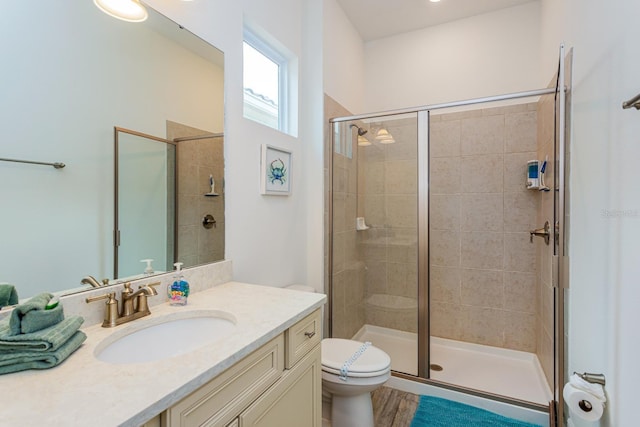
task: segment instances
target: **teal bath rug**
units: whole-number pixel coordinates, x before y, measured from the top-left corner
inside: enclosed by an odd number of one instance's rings
[[[540,427],[540,426],[505,417],[488,411],[464,404],[440,398],[429,396],[421,396],[419,404],[410,427]]]

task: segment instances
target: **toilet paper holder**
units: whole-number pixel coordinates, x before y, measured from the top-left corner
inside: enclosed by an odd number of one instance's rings
[[[599,384],[603,386],[605,386],[606,381],[605,378],[604,374],[600,374],[588,373],[587,372],[581,373],[575,372],[573,373],[577,375],[584,380],[590,383]]]

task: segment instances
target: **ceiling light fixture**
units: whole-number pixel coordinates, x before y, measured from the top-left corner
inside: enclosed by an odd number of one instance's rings
[[[440,0],[430,0],[430,2],[435,3],[440,2]]]
[[[146,8],[137,0],[94,0],[94,4],[103,12],[115,18],[129,22],[141,22],[146,20],[148,16]]]

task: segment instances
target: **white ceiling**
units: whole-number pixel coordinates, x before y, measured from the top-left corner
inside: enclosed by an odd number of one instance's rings
[[[365,41],[381,38],[461,19],[538,0],[442,0],[436,3],[425,0],[337,0],[351,22]]]

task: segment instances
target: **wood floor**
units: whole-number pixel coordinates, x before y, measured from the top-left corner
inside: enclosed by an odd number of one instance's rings
[[[386,387],[381,387],[372,393],[372,404],[374,413],[375,427],[409,427],[419,402],[419,396],[411,393],[404,392],[394,389]]]

